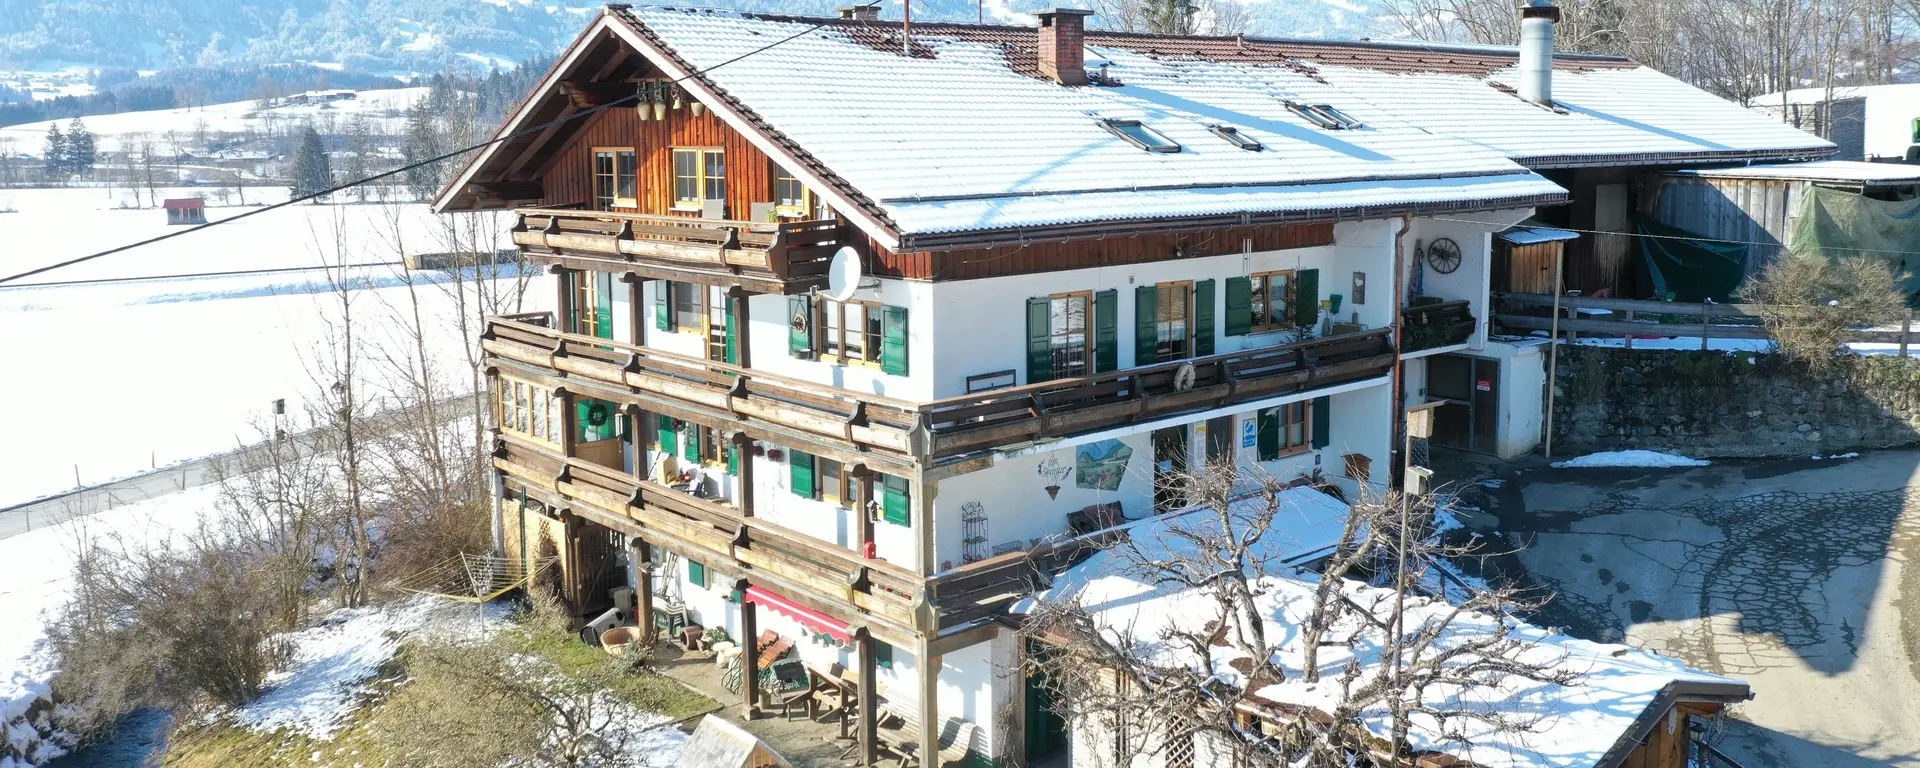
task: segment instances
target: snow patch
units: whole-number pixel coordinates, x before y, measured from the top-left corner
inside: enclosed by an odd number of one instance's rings
[[[1856,458],[1861,455],[1857,452],[1846,452],[1848,453],[1828,455],[1824,456],[1817,454],[1810,457],[1813,460],[1839,460]]]
[[[1712,462],[1672,454],[1646,450],[1625,450],[1591,454],[1566,461],[1555,462],[1551,465],[1556,468],[1636,467],[1645,468],[1666,468],[1707,466]]]

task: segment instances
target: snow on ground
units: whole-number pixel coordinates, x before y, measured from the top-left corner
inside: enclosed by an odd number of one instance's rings
[[[1651,468],[1694,467],[1710,465],[1710,461],[1654,451],[1637,449],[1596,453],[1564,461],[1555,462],[1551,465],[1556,468],[1634,467]]]
[[[1632,348],[1638,350],[1662,350],[1693,351],[1702,350],[1701,340],[1695,337],[1632,338]],[[1732,339],[1717,338],[1709,339],[1706,349],[1714,351],[1763,353],[1773,351],[1772,341],[1765,339]],[[1856,342],[1847,345],[1851,350],[1860,355],[1899,355],[1898,343]],[[1614,348],[1625,348],[1626,339],[1617,337],[1596,337],[1582,336],[1575,341],[1578,345]],[[1909,347],[1909,356],[1920,356],[1920,342]],[[1533,335],[1544,337],[1547,332],[1541,331]]]
[[[279,127],[273,132],[283,133],[286,126],[335,119],[343,126],[355,113],[364,114],[377,131],[397,132],[404,126],[405,108],[428,93],[425,87],[359,91],[355,99],[303,104],[283,104],[260,111],[258,102],[251,100],[202,106],[90,116],[81,118],[102,150],[119,150],[121,136],[140,132],[157,137],[170,131],[189,136],[195,134],[202,120],[208,133],[267,133],[270,125]],[[38,154],[43,147],[49,126],[58,123],[64,132],[71,119],[63,119],[0,127],[0,139],[14,139],[16,151]]]
[[[328,291],[325,271],[157,280],[51,287],[0,286],[0,355],[11,375],[0,377],[0,399],[11,403],[8,430],[36,438],[0,442],[0,507],[73,487],[98,482],[227,450],[254,440],[275,399],[286,399],[293,429],[304,425],[302,403],[329,383],[322,346],[340,312],[338,297]],[[332,243],[339,238],[349,264],[398,261],[400,251],[445,251],[438,220],[422,205],[297,205],[26,279],[41,282],[314,266],[343,259]],[[0,276],[172,231],[159,210],[115,210],[116,199],[96,188],[1,192],[20,212],[0,214],[0,234],[12,247],[0,252]],[[399,267],[379,266],[349,270],[350,277],[378,287],[358,294],[352,305],[368,357],[406,344],[399,331],[412,314],[412,300]],[[441,273],[424,273],[442,281],[418,286],[411,295],[418,299],[431,360],[464,387],[466,358],[472,342],[459,334],[457,293]],[[392,389],[394,368],[362,360],[376,396]],[[541,289],[523,309],[550,308],[553,296]],[[254,209],[209,207],[210,221]],[[516,281],[497,281],[503,291]]]
[[[505,615],[503,606],[482,606],[418,597],[384,605],[339,610],[312,627],[286,636],[294,648],[288,668],[269,677],[267,693],[235,714],[237,722],[259,731],[290,729],[320,740],[331,739],[355,708],[356,700],[366,684],[406,640],[424,632],[466,634],[485,633]]]
[[[0,735],[22,746],[44,736],[22,720],[30,705],[47,694],[55,670],[43,646],[45,613],[63,605],[70,593],[73,562],[82,540],[108,532],[151,541],[194,528],[213,507],[219,487],[208,486],[134,504],[0,540]],[[39,754],[42,759],[57,756],[52,749]]]

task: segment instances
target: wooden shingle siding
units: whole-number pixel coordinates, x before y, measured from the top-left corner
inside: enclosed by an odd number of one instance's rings
[[[1254,252],[1332,245],[1334,240],[1332,223],[1260,226],[1183,232],[1173,234],[1048,243],[1023,246],[1014,245],[936,252],[895,253],[870,242],[873,255],[869,267],[874,274],[916,280],[961,280],[1142,263],[1175,259],[1176,248],[1184,247],[1186,257],[1240,252],[1249,238]]]

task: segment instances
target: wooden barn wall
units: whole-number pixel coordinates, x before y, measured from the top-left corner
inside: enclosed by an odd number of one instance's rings
[[[1493,290],[1523,293],[1550,294],[1554,292],[1554,264],[1563,252],[1564,242],[1557,241],[1530,245],[1496,245],[1494,257]]]
[[[673,211],[674,187],[671,149],[678,148],[723,148],[727,163],[727,218],[743,219],[750,215],[752,203],[773,201],[772,161],[708,109],[703,116],[694,116],[691,109],[668,110],[666,120],[640,120],[634,109],[621,107],[606,110],[588,119],[590,123],[550,160],[542,172],[546,205],[590,204],[592,197],[592,153],[595,148],[634,148],[638,163],[638,208],[614,210],[661,215],[680,214],[695,216],[699,213]]]
[[[1669,712],[1669,716],[1662,719],[1647,736],[1646,740],[1622,761],[1621,768],[1687,768],[1688,739],[1687,724],[1689,714],[1710,718],[1721,706],[1713,703],[1686,702],[1675,705]]]
[[[1762,268],[1781,257],[1804,183],[1781,180],[1714,179],[1683,176],[1661,176],[1654,184],[1652,216],[1656,221],[1685,229],[1707,238],[1768,244],[1751,248],[1749,255],[1749,272]]]
[[[1550,224],[1581,231],[1581,238],[1567,242],[1565,249],[1566,266],[1565,287],[1590,296],[1604,290],[1613,297],[1633,297],[1637,250],[1630,236],[1622,234],[1594,234],[1601,231],[1628,233],[1632,231],[1631,212],[1642,209],[1635,204],[1635,195],[1641,192],[1629,168],[1595,168],[1591,169],[1545,170],[1540,173],[1568,190],[1571,198],[1566,206],[1542,211],[1538,217]],[[1625,201],[1609,195],[1601,186],[1625,185]]]

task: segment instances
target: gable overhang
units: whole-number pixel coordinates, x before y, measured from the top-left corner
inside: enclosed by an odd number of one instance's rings
[[[1735,163],[1794,162],[1827,159],[1837,153],[1838,147],[1829,145],[1779,149],[1634,153],[1574,153],[1517,157],[1514,161],[1531,170],[1551,170],[1612,167],[1640,167],[1657,168]]]
[[[730,127],[828,201],[829,206],[885,248],[898,249],[901,241],[895,228],[873,204],[767,124],[765,120],[730,95],[716,88],[705,76],[674,53],[641,23],[609,7],[582,32],[529,96],[496,131],[492,140],[437,197],[432,208],[437,213],[481,209],[473,184],[516,179],[484,179],[485,173],[507,157],[508,139],[542,125],[531,118],[558,100],[566,100],[559,83],[578,72],[584,56],[605,40],[617,40],[705,104]],[[569,130],[559,130],[565,123],[550,124],[533,143],[565,142],[591,118],[562,108],[569,121],[581,124]],[[522,151],[537,149],[530,145]]]

